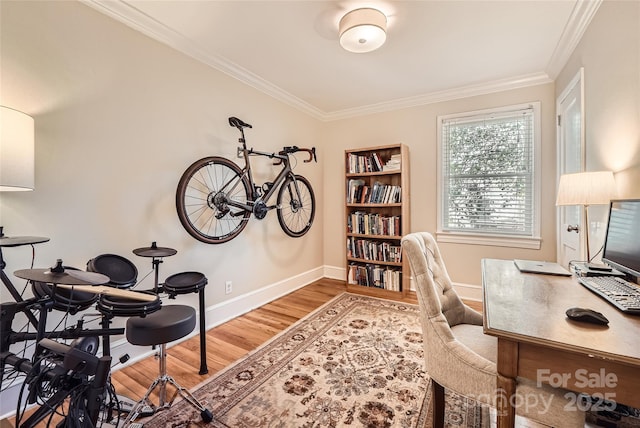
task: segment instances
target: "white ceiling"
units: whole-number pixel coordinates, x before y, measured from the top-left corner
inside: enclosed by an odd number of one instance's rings
[[[86,4],[142,32],[322,120],[329,120],[542,83],[552,81],[561,69],[599,6],[601,0],[501,0],[364,1],[356,0],[332,1],[292,1],[82,0]],[[361,54],[345,52],[338,43],[338,21],[348,10],[364,6],[378,8],[388,16],[387,43],[377,51]]]

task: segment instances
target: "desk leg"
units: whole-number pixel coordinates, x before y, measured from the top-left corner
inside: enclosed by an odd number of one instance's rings
[[[513,406],[513,398],[516,392],[516,383],[518,360],[518,343],[504,339],[498,338],[497,372],[498,370],[496,403],[497,411],[497,428],[513,428],[515,423],[515,409]]]

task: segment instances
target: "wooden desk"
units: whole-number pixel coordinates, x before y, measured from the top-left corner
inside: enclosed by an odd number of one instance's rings
[[[498,428],[513,427],[515,412],[509,399],[515,392],[515,377],[523,377],[580,392],[607,398],[634,407],[640,407],[640,316],[625,315],[607,302],[585,288],[573,277],[520,273],[512,260],[484,259],[482,263],[482,274],[484,301],[484,332],[498,338],[497,372],[503,376],[498,378],[497,387],[503,389],[506,393],[498,395]],[[591,308],[604,314],[611,321],[607,327],[571,321],[566,317],[565,310],[571,307]]]

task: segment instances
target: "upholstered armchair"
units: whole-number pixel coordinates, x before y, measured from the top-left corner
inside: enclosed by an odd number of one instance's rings
[[[409,261],[419,303],[425,353],[426,370],[430,377],[433,393],[434,427],[444,427],[444,388],[495,407],[497,372],[496,362],[497,338],[483,334],[482,315],[462,302],[454,289],[437,245],[432,235],[425,232],[407,234],[402,240],[403,255]],[[544,403],[551,403],[548,409],[517,406],[515,413],[552,427],[584,427],[584,411],[565,411],[563,407],[570,402],[563,396],[566,391],[545,386],[538,388],[533,380],[518,379],[516,394],[524,396],[544,397]]]

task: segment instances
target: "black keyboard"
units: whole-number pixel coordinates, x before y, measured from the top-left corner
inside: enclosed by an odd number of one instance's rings
[[[640,286],[634,285],[619,277],[611,276],[597,276],[593,277],[579,277],[578,279],[581,284],[593,292],[597,294],[615,306],[620,310],[627,313],[640,314]]]

